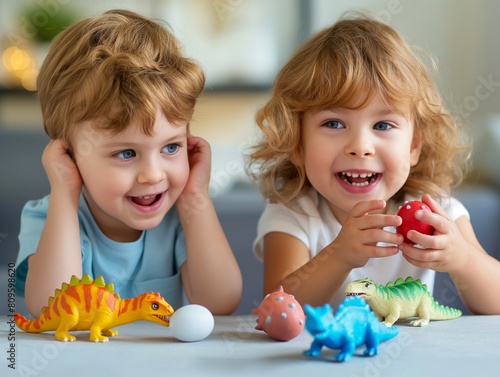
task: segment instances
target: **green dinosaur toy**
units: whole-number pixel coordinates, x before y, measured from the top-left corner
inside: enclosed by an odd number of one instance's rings
[[[394,283],[390,282],[385,286],[375,284],[371,279],[367,278],[354,281],[347,285],[345,289],[347,296],[359,296],[365,299],[379,319],[384,322],[386,326],[390,327],[399,319],[404,319],[414,317],[418,317],[418,319],[410,322],[411,326],[427,326],[430,320],[445,320],[457,318],[463,313],[460,310],[442,305],[436,302],[428,290],[426,285],[421,283],[419,279],[415,280],[411,277],[407,277],[405,280],[401,278],[397,279]]]
[[[20,314],[15,312],[14,318],[17,326],[24,331],[31,332],[55,331],[55,337],[60,341],[74,341],[75,337],[69,334],[69,330],[90,330],[90,340],[96,342],[103,342],[108,341],[107,336],[115,336],[119,333],[110,327],[118,326],[140,320],[145,320],[168,326],[170,317],[174,312],[173,308],[157,293],[144,293],[134,298],[126,299],[120,299],[119,295],[115,293],[113,284],[106,284],[102,276],[97,277],[94,281],[87,273],[80,281],[76,276],[72,276],[69,284],[63,283],[61,289],[57,289],[54,297],[49,298],[49,303],[47,307],[42,308],[42,313],[35,320],[29,320]]]

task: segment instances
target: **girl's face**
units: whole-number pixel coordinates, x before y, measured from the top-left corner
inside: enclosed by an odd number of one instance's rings
[[[413,137],[413,124],[406,118],[390,109],[380,96],[376,96],[364,107],[359,109],[333,108],[315,112],[306,112],[303,117],[302,132],[302,151],[306,174],[311,184],[326,200],[333,213],[342,224],[354,205],[361,201],[376,199],[388,200],[400,190],[409,176],[410,167],[418,162],[421,146]]]
[[[71,137],[75,160],[84,184],[83,192],[96,222],[105,235],[116,241],[131,241],[137,239],[142,231],[156,227],[181,194],[187,182],[189,171],[187,148],[187,126],[173,126],[158,110],[152,136],[145,135],[138,124],[133,123],[117,135],[95,130],[86,122]]]

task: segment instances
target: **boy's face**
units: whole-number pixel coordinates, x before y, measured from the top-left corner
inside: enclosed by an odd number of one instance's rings
[[[71,138],[75,160],[81,175],[84,185],[83,191],[90,209],[98,225],[105,235],[116,241],[126,242],[136,240],[142,231],[156,227],[181,194],[186,184],[189,174],[189,166],[187,148],[187,126],[173,126],[158,110],[152,136],[148,136],[143,133],[139,124],[133,122],[123,131],[116,135],[93,129],[89,123],[82,124]]]
[[[402,188],[409,176],[410,168],[418,162],[420,151],[420,145],[413,137],[413,125],[411,121],[390,109],[381,97],[374,97],[365,107],[358,109],[335,108],[304,114],[302,136],[303,159],[307,176],[313,187],[325,198],[336,217],[342,223],[355,204],[361,201],[376,199],[388,200]]]

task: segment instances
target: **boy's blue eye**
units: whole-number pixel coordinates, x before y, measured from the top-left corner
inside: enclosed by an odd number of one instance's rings
[[[392,125],[389,124],[384,122],[380,122],[376,124],[375,123],[374,128],[375,130],[379,130],[383,131],[388,130],[392,128]]]
[[[134,151],[130,149],[126,149],[128,150],[121,151],[115,154],[116,157],[127,160],[132,158],[136,155],[135,151]]]
[[[323,125],[327,127],[327,128],[338,129],[345,127],[343,125],[340,121],[335,120],[331,120],[326,122]]]
[[[164,147],[163,147],[162,151],[165,153],[169,154],[173,154],[177,152],[179,148],[179,145],[174,143],[175,144],[169,144]]]

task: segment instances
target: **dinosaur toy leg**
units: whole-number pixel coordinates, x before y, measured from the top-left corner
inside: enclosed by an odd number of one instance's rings
[[[113,315],[111,311],[107,309],[103,310],[98,310],[94,317],[90,326],[90,341],[95,342],[105,342],[109,341],[108,336],[112,337],[118,335],[118,331],[111,328],[113,321]]]
[[[102,310],[97,313],[93,320],[93,322],[90,328],[90,341],[97,342],[108,342],[108,336],[113,337],[118,335],[118,331],[110,328],[113,322],[113,318],[112,313],[108,310]]]
[[[113,337],[118,335],[118,331],[113,329],[101,329],[101,327],[96,325],[93,325],[90,330],[90,341],[95,342],[106,342],[109,340],[108,337]]]
[[[430,300],[423,298],[419,305],[417,309],[417,312],[419,319],[410,322],[411,325],[417,327],[423,327],[428,325],[430,320],[430,305],[432,304]]]
[[[73,341],[77,338],[69,334],[69,330],[71,330],[74,326],[78,324],[79,319],[78,315],[67,315],[62,318],[55,332],[55,337],[60,341]]]
[[[400,317],[401,312],[401,308],[399,303],[393,303],[393,304],[390,309],[389,313],[387,317],[385,317],[384,324],[388,327],[392,327],[392,326]]]
[[[364,352],[364,355],[369,356],[373,356],[377,354],[378,353],[378,349],[379,343],[376,333],[373,328],[372,326],[368,326],[366,336],[365,345],[366,343],[366,348]]]
[[[112,329],[103,329],[102,332],[103,335],[110,337],[114,337],[118,335],[118,330]]]
[[[346,361],[350,359],[353,355],[356,348],[356,343],[352,340],[346,340],[343,346],[341,351],[336,354],[335,357],[337,361]]]
[[[107,336],[102,335],[102,331],[101,326],[97,324],[93,324],[90,328],[90,341],[95,342],[106,342],[109,340]]]
[[[304,352],[304,355],[307,356],[311,356],[316,357],[320,356],[323,343],[318,341],[314,340],[311,345],[310,349]]]

